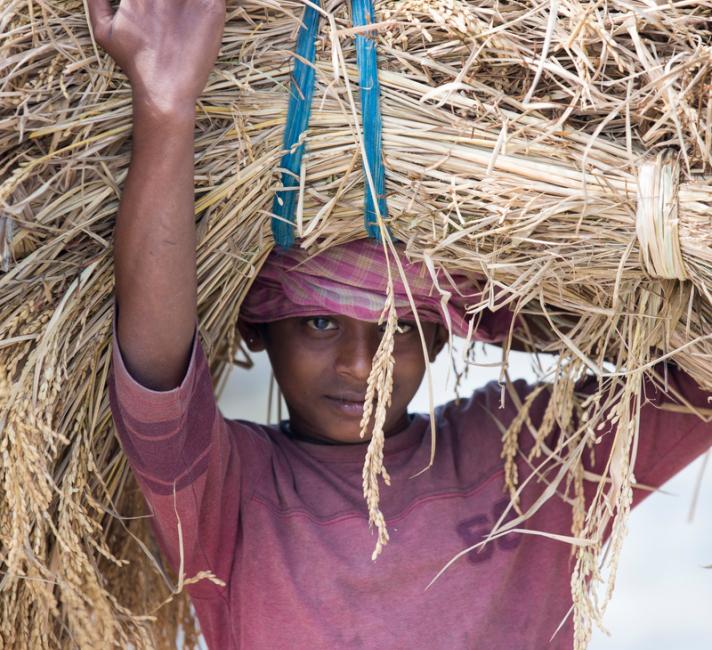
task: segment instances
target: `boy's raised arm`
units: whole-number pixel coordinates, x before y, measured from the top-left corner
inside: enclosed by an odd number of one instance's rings
[[[109,53],[128,77],[133,91],[133,132],[131,165],[124,186],[115,228],[115,295],[117,308],[117,335],[127,369],[138,382],[153,390],[169,390],[179,385],[186,372],[196,321],[197,303],[194,204],[194,130],[196,101],[202,92],[219,50],[225,19],[225,0],[158,0],[148,3],[137,0],[122,0],[115,14],[107,0],[89,0],[90,21],[96,41]]]

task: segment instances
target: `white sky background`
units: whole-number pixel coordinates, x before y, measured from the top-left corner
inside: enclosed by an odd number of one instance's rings
[[[662,487],[667,492],[652,495],[633,511],[629,523],[629,532],[624,544],[613,597],[603,620],[612,637],[596,631],[588,650],[708,650],[712,645],[712,569],[702,568],[712,563],[712,458],[704,475],[693,523],[688,523],[688,514],[703,461],[701,457]],[[249,370],[235,368],[228,378],[219,405],[225,417],[267,423],[267,399],[271,368],[265,352],[252,356],[256,366]],[[455,397],[453,373],[448,379],[449,354],[444,350],[432,367],[434,402],[440,404]],[[473,367],[459,389],[461,397],[467,396],[476,388],[499,376],[499,366]],[[532,381],[536,378],[530,367],[530,356],[512,352],[509,371],[511,379],[522,378]],[[427,412],[429,407],[425,380],[410,406],[411,412]],[[501,354],[499,348],[485,346],[485,355],[478,355],[478,363],[498,364]],[[285,407],[283,417],[288,417]]]

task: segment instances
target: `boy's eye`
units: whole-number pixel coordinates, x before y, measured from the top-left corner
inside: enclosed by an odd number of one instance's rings
[[[332,319],[325,317],[311,317],[306,320],[307,325],[312,329],[319,331],[326,331],[336,329],[336,323]]]

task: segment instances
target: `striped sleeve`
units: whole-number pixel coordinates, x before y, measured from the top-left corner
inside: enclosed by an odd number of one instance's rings
[[[157,391],[143,386],[127,371],[116,334],[116,309],[113,327],[112,362],[109,377],[109,399],[117,433],[130,465],[153,515],[152,525],[158,543],[176,573],[183,558],[184,578],[190,578],[202,571],[208,571],[224,582],[228,582],[238,536],[239,506],[248,477],[243,476],[243,466],[254,467],[261,465],[259,456],[267,456],[266,446],[249,427],[223,417],[216,403],[208,363],[195,325],[189,364],[182,382],[173,390]],[[187,587],[193,597],[225,596],[225,590],[205,579]]]
[[[646,377],[643,384],[638,439],[633,471],[636,482],[633,492],[633,507],[637,505],[658,488],[712,447],[712,394],[701,389],[692,377],[673,364],[661,364],[654,369],[656,378]],[[457,409],[453,403],[447,404],[446,413],[463,432],[463,437],[480,422],[483,414],[497,422],[496,435],[484,435],[480,431],[475,437],[478,463],[487,468],[486,475],[502,469],[502,444],[501,435],[517,416],[520,406],[532,398],[529,414],[533,425],[539,426],[544,418],[550,394],[541,384],[529,384],[520,379],[512,383],[512,391],[506,391],[505,408],[500,408],[500,387],[493,382],[475,393]],[[583,451],[583,465],[588,474],[583,486],[587,504],[591,504],[599,484],[595,476],[603,475],[617,439],[617,426],[607,421],[604,429],[597,430],[593,456],[588,448]],[[525,461],[535,442],[526,422],[519,440],[519,484],[523,485],[535,466],[543,474],[544,480],[530,483],[533,502],[549,480],[555,478],[560,468],[559,462],[547,462],[542,469],[543,456],[534,460],[532,465]],[[581,398],[589,396],[597,390],[597,381],[589,376],[577,388]],[[556,450],[561,441],[561,430],[555,426],[544,442],[548,450]],[[573,497],[573,485],[568,485],[568,496]],[[697,413],[687,407],[686,401]]]
[[[711,394],[702,390],[690,376],[676,366],[661,364],[654,369],[657,378],[646,377],[643,384],[638,439],[633,468],[634,479],[631,507],[635,508],[671,478],[712,447],[712,422],[703,413],[709,413]],[[594,476],[607,475],[606,468],[617,440],[617,426],[609,424],[602,430],[597,432],[597,442],[593,459],[586,449],[584,456],[584,467]],[[584,481],[584,492],[587,508],[593,502],[598,486],[597,479]],[[584,387],[583,392],[589,394],[595,389],[595,382],[591,380]],[[683,412],[687,408],[683,401],[697,409],[703,417],[691,412]],[[607,539],[612,531],[612,519],[606,526],[603,538]]]

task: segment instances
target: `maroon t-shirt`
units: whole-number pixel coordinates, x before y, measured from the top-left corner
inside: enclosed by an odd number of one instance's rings
[[[280,428],[224,418],[217,407],[206,358],[198,336],[194,336],[190,364],[181,385],[170,391],[152,391],[131,378],[120,354],[114,325],[113,361],[109,382],[111,407],[122,445],[152,512],[154,532],[170,564],[178,570],[181,526],[185,578],[208,570],[225,582],[224,588],[206,580],[187,586],[209,648],[219,650],[374,648],[569,650],[572,646],[572,617],[549,642],[571,605],[570,578],[573,563],[569,545],[542,536],[511,533],[460,558],[427,590],[430,581],[453,556],[481,539],[505,509],[509,497],[505,494],[500,426],[511,421],[518,409],[510,398],[500,409],[500,387],[493,382],[459,403],[451,402],[437,408],[437,448],[433,467],[415,476],[430,461],[429,417],[417,413],[405,430],[385,440],[385,463],[393,483],[381,490],[381,505],[391,538],[378,560],[370,560],[376,537],[369,531],[361,479],[366,444],[324,445],[293,439]],[[655,408],[660,401],[674,401],[648,386],[648,402],[643,408],[635,473],[638,483],[659,486],[712,445],[712,426],[695,417]],[[569,535],[572,509],[555,495],[523,527]],[[707,398],[687,376],[671,367],[668,381],[694,404],[707,406]],[[531,480],[521,502],[526,509],[544,488]],[[604,432],[597,456],[604,459],[614,432]],[[533,404],[532,420],[539,420],[545,406],[545,394]],[[521,380],[514,383],[521,400],[533,388]],[[521,481],[530,473],[524,458],[518,463]],[[636,504],[650,492],[636,489]]]

